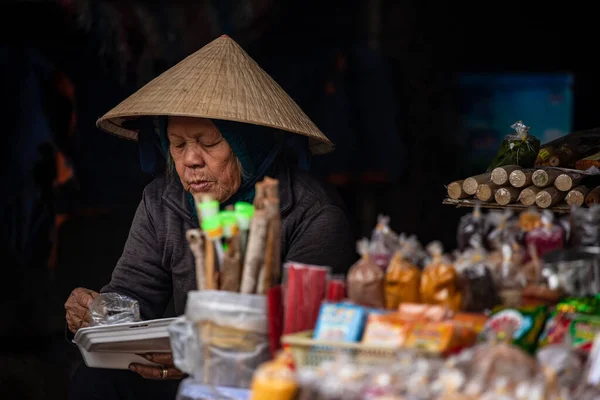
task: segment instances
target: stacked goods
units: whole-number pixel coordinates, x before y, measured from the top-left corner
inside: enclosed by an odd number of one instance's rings
[[[488,204],[503,206],[518,204],[527,207],[535,205],[540,208],[545,209],[556,207],[589,206],[600,202],[600,187],[595,176],[575,171],[549,167],[523,168],[517,165],[508,165],[495,168],[490,172],[471,177],[450,183],[447,187],[448,199],[459,201],[478,201]]]
[[[351,268],[347,278],[348,299],[322,302],[314,331],[302,333],[298,342],[292,334],[282,339],[294,356],[295,382],[287,378],[286,388],[294,385],[295,398],[342,399],[591,399],[600,395],[600,382],[595,371],[600,367],[600,319],[600,289],[589,278],[598,275],[598,254],[587,268],[581,262],[563,267],[552,262],[557,254],[568,254],[569,233],[582,228],[555,219],[551,211],[532,208],[516,215],[513,210],[484,212],[477,206],[472,213],[463,217],[458,226],[457,237],[460,247],[452,252],[446,252],[438,241],[424,247],[415,236],[394,233],[389,227],[389,218],[380,216],[372,238],[358,241],[358,251],[362,258]],[[392,254],[388,266],[375,262],[375,255]],[[301,357],[297,346],[305,347]],[[265,377],[257,373],[257,380]]]
[[[280,279],[281,273],[279,242],[280,228],[278,181],[267,177],[265,180],[256,184],[256,197],[254,205],[240,201],[231,209],[220,211],[220,204],[208,196],[195,198],[200,228],[188,230],[186,236],[191,250],[195,258],[198,290],[219,290],[249,294],[265,294]]]
[[[452,182],[447,187],[448,198],[445,203],[462,205],[472,205],[472,200],[484,202],[486,207],[510,207],[515,208],[535,205],[540,208],[552,208],[558,211],[567,211],[574,206],[583,207],[600,202],[600,181],[593,175],[600,175],[600,129],[574,133],[544,145],[540,148],[538,139],[529,134],[529,128],[520,121],[511,126],[517,134],[507,135],[493,160],[485,173]]]

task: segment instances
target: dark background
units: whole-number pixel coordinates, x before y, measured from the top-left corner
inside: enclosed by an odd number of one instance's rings
[[[518,3],[403,1],[241,1],[59,1],[9,3],[1,6],[2,149],[3,175],[1,227],[2,307],[0,353],[0,394],[1,398],[65,399],[69,375],[79,361],[78,351],[64,340],[64,300],[75,286],[98,290],[108,279],[123,246],[141,191],[153,176],[141,172],[137,145],[96,130],[95,120],[149,80],[223,33],[231,35],[295,100],[337,146],[335,154],[313,160],[313,171],[337,186],[345,201],[356,238],[370,234],[379,212],[390,216],[393,230],[417,234],[424,244],[437,238],[452,250],[457,220],[464,212],[442,205],[445,184],[460,177],[467,156],[456,135],[460,128],[457,76],[460,72],[572,72],[574,76],[574,130],[599,126],[597,115],[599,82],[595,60],[597,32],[591,10],[564,3],[552,8],[547,2],[525,6]],[[73,178],[60,181],[55,159],[60,153],[70,161]]]

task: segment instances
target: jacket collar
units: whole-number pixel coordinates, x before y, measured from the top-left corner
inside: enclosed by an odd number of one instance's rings
[[[185,220],[190,221],[194,226],[198,226],[198,221],[195,217],[190,209],[187,193],[178,179],[168,179],[169,182],[161,198],[167,206]],[[282,159],[277,161],[274,167],[274,178],[279,181],[280,211],[282,216],[286,215],[291,209],[294,201],[293,196],[291,170],[286,161]]]

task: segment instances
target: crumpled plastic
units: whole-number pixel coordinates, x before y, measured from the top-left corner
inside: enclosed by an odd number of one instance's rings
[[[135,322],[141,321],[139,307],[139,303],[135,300],[127,296],[116,293],[103,293],[96,297],[90,305],[89,308],[91,319],[90,326],[95,326],[110,325]]]

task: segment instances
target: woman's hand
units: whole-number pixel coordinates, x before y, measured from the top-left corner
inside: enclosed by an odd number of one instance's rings
[[[83,288],[75,288],[72,292],[65,304],[66,315],[66,319],[68,326],[68,328],[71,332],[76,333],[78,329],[89,326],[90,319],[89,306],[92,302],[99,294],[91,290]]]
[[[147,360],[160,365],[158,366],[153,366],[135,363],[132,363],[129,367],[130,370],[137,373],[147,379],[161,380],[168,379],[181,379],[186,375],[174,367],[172,353],[148,353],[146,354],[138,354],[138,355],[147,359]]]

